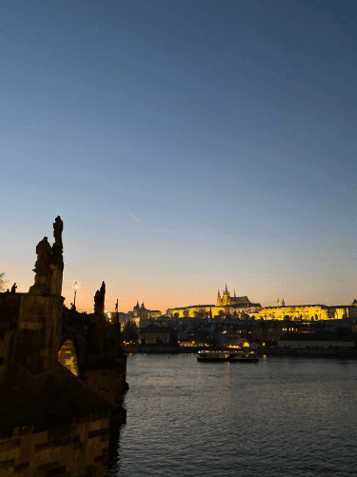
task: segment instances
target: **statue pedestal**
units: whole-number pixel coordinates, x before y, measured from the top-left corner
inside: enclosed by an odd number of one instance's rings
[[[51,281],[50,279],[49,293],[52,295],[61,296],[62,288],[63,274],[63,270],[60,269],[58,265],[51,265],[50,267],[52,272]]]

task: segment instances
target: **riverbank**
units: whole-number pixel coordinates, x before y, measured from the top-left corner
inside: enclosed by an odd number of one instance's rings
[[[258,348],[258,355],[289,357],[291,356],[316,357],[348,358],[357,359],[357,348],[347,349],[335,348],[337,349],[310,349],[288,348],[284,349],[274,348]],[[141,345],[139,346],[129,346],[123,347],[124,352],[128,354],[133,353],[160,354],[179,354],[183,353],[187,354],[196,353],[203,348],[202,347],[158,346],[146,346]]]
[[[122,347],[125,353],[142,353],[165,354],[169,354],[190,353],[197,353],[203,347],[192,347],[186,348],[178,346],[146,346],[141,345],[139,346],[128,346]]]
[[[279,348],[262,348],[258,349],[258,355],[275,356],[290,356],[317,357],[347,358],[352,358],[357,359],[357,348],[345,349],[338,348],[332,349],[310,349],[288,348],[279,349]]]

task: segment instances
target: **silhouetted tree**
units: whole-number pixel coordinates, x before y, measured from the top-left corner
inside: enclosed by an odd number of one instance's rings
[[[199,308],[196,312],[195,310],[195,317],[198,318],[205,318],[206,316],[206,311],[203,307]]]
[[[122,341],[138,341],[138,334],[137,327],[133,324],[130,323],[130,319],[127,324],[125,326],[123,331],[121,335],[122,339]]]
[[[5,278],[5,273],[3,272],[1,273],[0,274],[0,291],[2,290],[6,283],[7,282]]]

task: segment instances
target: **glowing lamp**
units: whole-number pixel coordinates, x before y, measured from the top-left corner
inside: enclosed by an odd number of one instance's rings
[[[74,300],[73,305],[75,309],[76,294],[79,287],[78,283],[76,281],[74,285],[73,284],[74,292]]]

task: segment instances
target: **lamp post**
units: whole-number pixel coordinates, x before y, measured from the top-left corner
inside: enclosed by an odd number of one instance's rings
[[[73,284],[74,292],[74,302],[73,304],[75,309],[76,294],[79,286],[77,282],[75,282],[74,286]]]

